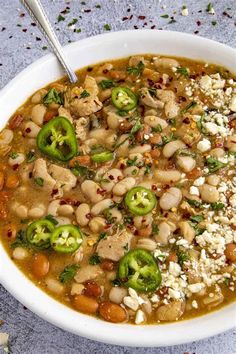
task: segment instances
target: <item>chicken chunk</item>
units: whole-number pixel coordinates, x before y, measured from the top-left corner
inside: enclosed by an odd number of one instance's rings
[[[65,168],[53,164],[49,166],[48,170],[52,177],[53,178],[55,179],[59,188],[62,188],[63,191],[66,192],[70,191],[72,188],[76,186],[77,179],[73,173],[69,170]]]
[[[133,236],[133,235],[125,230],[118,234],[113,235],[101,240],[97,246],[97,250],[98,256],[115,261],[119,261],[120,258],[124,256],[125,252],[130,249],[130,243]]]
[[[75,128],[76,136],[79,140],[84,141],[86,140],[88,131],[89,131],[89,123],[90,121],[88,117],[82,117],[75,121]]]
[[[157,316],[157,320],[164,321],[175,321],[179,319],[182,315],[184,312],[185,304],[183,301],[179,300],[176,300],[168,304],[160,306],[157,310],[156,314]]]
[[[66,92],[65,97],[65,108],[70,110],[71,113],[78,117],[82,117],[87,116],[98,111],[102,108],[102,104],[99,100],[97,96],[98,92],[98,88],[95,78],[87,76],[84,83],[84,87],[74,87]]]
[[[95,279],[100,276],[104,273],[102,269],[101,269],[99,265],[86,265],[88,266],[84,266],[78,270],[74,278],[78,283],[83,283],[83,282]]]
[[[40,158],[35,161],[33,171],[32,171],[34,179],[39,178],[40,178],[43,180],[43,184],[40,188],[43,190],[49,192],[47,193],[51,193],[54,188],[56,184],[56,180],[48,173],[46,162],[44,159]]]

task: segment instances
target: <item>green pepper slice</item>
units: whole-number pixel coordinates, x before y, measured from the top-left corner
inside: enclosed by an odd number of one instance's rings
[[[120,261],[118,268],[118,277],[119,279],[125,287],[130,287],[139,292],[144,292],[146,293],[155,291],[159,287],[161,283],[161,274],[158,266],[154,258],[151,253],[143,249],[135,249],[128,252]]]
[[[55,226],[50,220],[44,219],[40,219],[38,220],[33,222],[29,225],[28,226],[26,230],[26,238],[30,245],[35,248],[40,250],[49,248],[50,246],[50,237],[55,227]]]
[[[37,146],[41,152],[49,156],[50,157],[60,161],[67,161],[73,157],[77,154],[77,142],[75,132],[73,127],[69,120],[64,117],[60,116],[51,120],[46,124],[42,127],[37,136]]]
[[[129,88],[125,87],[116,87],[112,89],[112,94],[111,96],[113,105],[120,110],[127,112],[135,108],[137,105],[138,100],[137,97]]]
[[[112,152],[108,151],[104,151],[104,152],[94,154],[91,156],[91,160],[96,163],[102,163],[112,160],[114,156]]]
[[[63,225],[56,228],[53,232],[50,239],[52,248],[56,251],[58,252],[65,253],[70,253],[74,252],[81,246],[82,242],[82,234],[79,228],[73,225],[68,224],[70,225]]]
[[[146,188],[142,187],[134,187],[127,193],[125,199],[125,203],[131,212],[136,215],[145,215],[147,214],[155,207],[156,203],[156,197],[154,193],[150,190]]]

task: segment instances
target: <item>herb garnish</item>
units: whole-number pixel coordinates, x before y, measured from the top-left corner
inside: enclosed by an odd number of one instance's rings
[[[26,232],[23,230],[19,230],[17,233],[15,241],[10,245],[11,248],[15,248],[19,246],[20,247],[28,248],[29,246],[28,242],[26,238]]]
[[[26,154],[26,159],[27,163],[31,163],[31,162],[35,161],[36,157],[35,156],[35,152],[31,150]]]
[[[145,66],[143,62],[141,60],[136,67],[134,66],[128,66],[127,68],[127,72],[130,74],[138,75],[141,74]]]
[[[85,90],[80,94],[80,98],[85,98],[90,96],[90,93],[86,90]]]
[[[215,158],[211,157],[208,157],[206,160],[207,166],[209,170],[209,173],[213,173],[219,170],[219,169],[223,168],[228,164],[224,163],[221,162]]]
[[[110,31],[111,29],[111,28],[109,24],[105,24],[104,27],[104,28],[106,31]]]
[[[103,90],[114,87],[115,85],[114,81],[111,79],[107,79],[105,80],[101,80],[103,81],[99,82],[99,85]]]
[[[58,221],[50,214],[49,214],[45,216],[45,219],[49,220],[51,222],[55,225],[59,224],[58,223]]]
[[[36,177],[38,178],[34,178],[34,181],[37,185],[42,187],[44,184],[44,179],[40,177]]]
[[[59,277],[59,281],[64,284],[72,280],[76,274],[77,270],[81,267],[80,266],[76,264],[72,264],[65,267],[63,271],[60,273]]]
[[[56,89],[54,88],[53,88],[48,91],[48,92],[43,98],[43,103],[46,105],[48,105],[52,103],[56,103],[61,105],[63,104],[63,100],[62,93],[58,93]]]
[[[93,265],[97,265],[97,264],[101,263],[101,260],[99,256],[95,253],[90,257],[89,262],[89,264]]]
[[[189,73],[187,68],[185,67],[177,67],[176,72],[183,76],[188,77],[189,77]]]
[[[224,203],[220,202],[214,202],[216,203],[211,203],[211,209],[215,211],[220,210],[221,210],[225,207]]]
[[[18,153],[14,152],[11,152],[9,155],[10,158],[12,159],[16,159],[18,157]]]
[[[194,108],[197,104],[197,102],[195,101],[190,102],[183,110],[182,108],[181,112],[182,114],[187,112],[189,110]]]

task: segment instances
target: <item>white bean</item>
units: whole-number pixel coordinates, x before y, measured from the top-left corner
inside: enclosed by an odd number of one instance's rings
[[[87,203],[83,203],[79,205],[75,212],[75,215],[77,223],[81,226],[86,226],[88,224],[89,220],[90,207]]]
[[[74,261],[77,263],[81,262],[83,258],[83,247],[80,247],[76,252],[74,255]]]
[[[170,209],[178,206],[182,198],[182,193],[180,189],[179,188],[171,187],[162,195],[159,201],[161,209],[166,210],[170,210]]]
[[[40,218],[45,215],[46,209],[44,205],[42,204],[40,204],[35,207],[31,208],[28,213],[28,215],[30,218],[34,218],[35,219]]]
[[[179,167],[185,172],[189,172],[193,170],[196,165],[196,162],[193,157],[189,156],[178,156],[176,160],[178,167]]]
[[[120,123],[120,122],[124,119],[116,114],[117,113],[112,112],[108,112],[107,119],[107,121],[108,127],[115,130],[119,127]]]
[[[208,184],[212,185],[213,186],[217,186],[220,182],[220,177],[217,175],[212,175],[208,176],[206,180]]]
[[[114,221],[112,222],[117,223],[121,222],[122,218],[122,213],[116,208],[111,208],[109,211],[111,217]]]
[[[97,233],[101,232],[102,231],[103,231],[106,226],[106,220],[104,218],[97,216],[93,218],[92,218],[89,223],[89,226],[92,232]]]
[[[176,96],[174,92],[170,90],[166,90],[158,89],[157,92],[157,96],[162,102],[166,103],[170,101],[175,101]]]
[[[45,281],[45,283],[48,289],[54,293],[59,295],[63,293],[64,291],[64,287],[58,280],[51,278],[47,278]]]
[[[91,213],[96,216],[97,215],[101,214],[105,209],[110,208],[113,204],[113,200],[111,199],[105,199],[95,204],[91,209]]]
[[[42,125],[44,120],[44,116],[47,110],[45,106],[42,104],[37,104],[32,108],[31,115],[32,121],[36,124],[40,126]]]
[[[26,259],[29,255],[29,254],[28,250],[22,247],[16,247],[13,251],[12,255],[14,259],[21,260],[22,260]]]
[[[151,145],[147,144],[142,145],[138,146],[137,146],[129,150],[129,153],[132,154],[138,153],[143,154],[147,152],[150,152],[151,150]]]
[[[126,168],[125,167],[124,172],[123,170],[125,176],[128,177],[133,176],[137,176],[139,172],[139,169],[135,166],[130,166]]]
[[[168,124],[165,120],[153,115],[149,115],[151,116],[145,116],[144,118],[144,122],[147,124],[151,127],[156,128],[157,126],[161,126],[162,129],[165,129],[168,125]]]
[[[31,102],[35,104],[40,103],[43,97],[47,94],[47,90],[45,89],[41,89],[39,90],[32,96],[31,101]]]
[[[162,246],[166,246],[171,235],[171,228],[169,224],[167,222],[163,221],[158,226],[159,231],[158,232],[154,237],[157,242]]]
[[[101,187],[98,184],[91,180],[85,180],[81,185],[81,189],[83,193],[92,203],[96,203],[104,199],[104,196],[98,191],[101,191]]]
[[[163,183],[167,184],[176,182],[180,180],[181,178],[181,173],[177,170],[162,170],[156,169],[155,172],[155,177],[157,181]]]
[[[139,248],[141,248],[149,251],[153,251],[155,250],[157,245],[156,242],[148,238],[140,238],[140,240],[139,238],[136,246]]]
[[[107,192],[110,192],[115,185],[123,176],[122,172],[118,169],[114,169],[116,168],[109,170],[103,175],[101,183],[102,188]]]
[[[58,222],[57,226],[66,225],[71,224],[71,220],[70,219],[66,217],[61,217],[57,216],[55,217],[54,217],[57,222]]]
[[[227,137],[225,146],[230,150],[228,151],[235,152],[236,152],[236,135],[232,135]]]
[[[5,145],[6,145],[10,144],[13,138],[13,131],[9,129],[4,129],[4,131],[3,129],[1,133],[0,131],[0,146]]]
[[[60,200],[53,200],[48,206],[48,214],[52,215],[53,216],[57,216],[58,214],[58,209],[60,205]]]
[[[155,58],[154,61],[154,66],[157,68],[166,68],[166,69],[180,66],[180,65],[177,60],[170,58]]]
[[[19,165],[23,163],[25,159],[25,155],[22,153],[17,153],[17,156],[15,158],[9,157],[8,162],[8,163],[10,166]]]
[[[72,216],[74,212],[74,208],[70,205],[66,204],[65,205],[61,205],[59,206],[57,211],[58,213],[58,215],[63,216]]]
[[[225,155],[225,150],[222,148],[215,148],[210,151],[210,155],[215,157],[217,158],[224,157]]]
[[[186,145],[180,140],[173,140],[175,141],[171,141],[165,145],[163,149],[163,153],[164,157],[169,158],[175,154],[175,152],[186,147]]]
[[[177,103],[173,101],[170,101],[165,104],[165,109],[164,107],[166,117],[170,119],[176,117],[178,115],[179,111],[179,107]]]
[[[119,287],[112,287],[109,293],[109,300],[114,303],[118,304],[122,303],[124,297],[127,296],[127,289]]]
[[[200,193],[202,200],[209,203],[213,203],[218,201],[220,196],[218,191],[216,187],[208,184],[205,184],[199,187],[200,191]]]
[[[179,223],[179,227],[181,231],[181,233],[184,239],[188,241],[188,242],[190,245],[195,237],[195,232],[194,228],[190,225],[188,221],[182,221]]]
[[[28,208],[24,205],[19,205],[16,209],[15,211],[18,217],[22,218],[23,219],[27,217],[28,215]]]
[[[150,225],[153,221],[153,217],[151,213],[148,214],[144,216],[136,216],[133,218],[134,226],[138,229],[142,229]]]
[[[89,136],[90,138],[94,138],[95,139],[100,143],[104,143],[106,140],[106,139],[109,135],[114,133],[114,131],[105,129],[106,128],[97,128],[99,129],[94,129],[90,131]]]
[[[36,138],[40,130],[40,127],[38,125],[31,121],[29,121],[25,124],[24,131],[25,136],[32,138]]]
[[[127,177],[125,178],[119,182],[114,186],[113,190],[112,190],[115,195],[122,196],[132,188],[135,186],[136,180],[132,177]]]

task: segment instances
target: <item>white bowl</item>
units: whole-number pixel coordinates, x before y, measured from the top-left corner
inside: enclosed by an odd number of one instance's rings
[[[8,256],[0,243],[0,281],[7,290],[22,303],[44,319],[63,329],[91,339],[107,343],[140,347],[166,346],[179,344],[197,340],[223,332],[236,326],[236,303],[227,306],[217,311],[204,316],[171,324],[144,326],[138,326],[126,324],[114,324],[106,322],[84,315],[73,310],[56,301],[38,288],[20,271]],[[225,66],[231,71],[235,70],[236,58],[236,50],[222,44],[203,38],[183,33],[163,31],[141,30],[143,31],[125,31],[96,36],[65,46],[65,52],[72,66],[76,69],[105,60],[120,58],[135,54],[145,53],[173,55],[206,61]],[[4,126],[11,115],[33,92],[64,75],[54,55],[50,54],[33,63],[8,84],[0,93],[1,120],[0,129]]]

